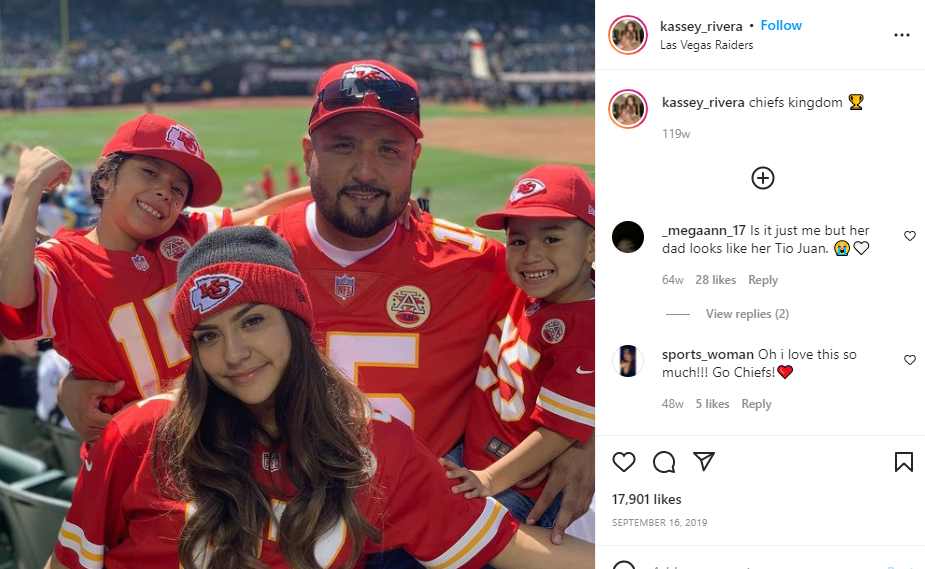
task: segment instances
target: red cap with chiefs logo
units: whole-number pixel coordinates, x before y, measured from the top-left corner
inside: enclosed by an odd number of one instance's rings
[[[331,118],[352,112],[372,112],[392,118],[410,131],[416,139],[424,138],[420,125],[419,102],[419,89],[415,80],[409,75],[397,68],[379,60],[357,60],[334,65],[324,72],[316,85],[315,91],[316,101],[309,120],[309,133]],[[364,79],[371,82],[363,84]]]
[[[579,167],[567,165],[541,165],[521,175],[515,183],[505,208],[499,211],[483,214],[476,219],[477,225],[483,228],[499,230],[506,227],[507,218],[512,217],[545,218],[556,218],[560,219],[577,218],[595,227],[594,187],[586,173]]]
[[[206,160],[203,152],[192,130],[175,120],[159,115],[147,113],[139,116],[121,125],[103,149],[101,156],[107,156],[116,152],[148,156],[165,160],[179,167],[190,177],[192,187],[187,206],[200,207],[214,204],[222,196],[222,185],[219,176]]]

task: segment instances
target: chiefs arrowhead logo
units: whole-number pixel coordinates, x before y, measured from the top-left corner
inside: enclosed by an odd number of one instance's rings
[[[394,77],[385,70],[379,67],[369,64],[356,64],[343,72],[342,79],[385,80],[395,81]]]
[[[535,195],[545,191],[546,187],[542,181],[532,178],[525,178],[517,182],[512,191],[509,198],[509,202],[513,203],[521,199]]]
[[[165,138],[172,148],[179,150],[203,159],[203,153],[193,132],[180,124],[173,124],[167,131]]]
[[[205,275],[194,279],[194,285],[190,290],[190,301],[192,308],[201,314],[211,310],[225,301],[237,292],[244,285],[243,281],[230,275],[223,274]]]

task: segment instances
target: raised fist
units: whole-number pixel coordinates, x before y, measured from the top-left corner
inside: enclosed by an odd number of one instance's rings
[[[72,173],[71,166],[63,159],[44,147],[35,147],[23,151],[20,155],[20,163],[14,186],[14,191],[36,192],[40,193],[54,188],[68,181]]]

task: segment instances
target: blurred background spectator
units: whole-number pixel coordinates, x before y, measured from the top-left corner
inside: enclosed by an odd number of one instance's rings
[[[39,419],[57,425],[67,428],[72,428],[69,422],[58,407],[57,400],[58,383],[71,371],[71,364],[54,349],[51,340],[46,340],[44,345],[40,342],[41,355],[39,357],[37,367],[37,396],[36,413]]]
[[[593,2],[586,0],[565,3],[546,0],[495,2],[484,0],[464,0],[452,3],[417,0],[399,0],[383,3],[366,0],[234,0],[160,0],[155,7],[149,0],[125,0],[116,9],[102,0],[38,3],[28,0],[5,0],[2,11],[3,42],[0,57],[0,108],[30,110],[51,107],[129,103],[143,103],[152,110],[156,102],[223,96],[307,95],[323,68],[337,61],[370,57],[392,61],[412,73],[420,82],[422,95],[443,101],[474,100],[494,105],[510,101],[540,104],[553,100],[593,99],[593,82],[568,79],[557,83],[554,75],[541,82],[503,79],[525,73],[554,72],[562,74],[593,71]],[[469,29],[483,37],[493,80],[474,79],[470,70]],[[68,6],[62,19],[61,6]]]
[[[35,341],[12,341],[0,335],[0,377],[3,383],[3,387],[0,391],[0,405],[8,407],[21,408],[35,408],[38,400],[36,369],[36,360],[38,353]]]

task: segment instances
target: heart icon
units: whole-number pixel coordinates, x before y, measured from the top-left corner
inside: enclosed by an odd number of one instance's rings
[[[857,253],[861,255],[865,254],[869,247],[869,243],[866,241],[854,241],[854,248]]]
[[[908,241],[912,241],[916,236],[916,232],[911,230],[910,230],[904,232],[904,236]]]
[[[916,361],[917,357],[913,354],[908,354],[904,356],[904,358],[905,362],[909,365],[913,365]]]
[[[630,452],[618,452],[613,455],[612,460],[616,467],[622,472],[628,471],[634,464],[636,460],[634,453]]]
[[[789,365],[779,365],[777,368],[777,372],[783,379],[787,379],[791,375],[794,370],[793,366]]]

